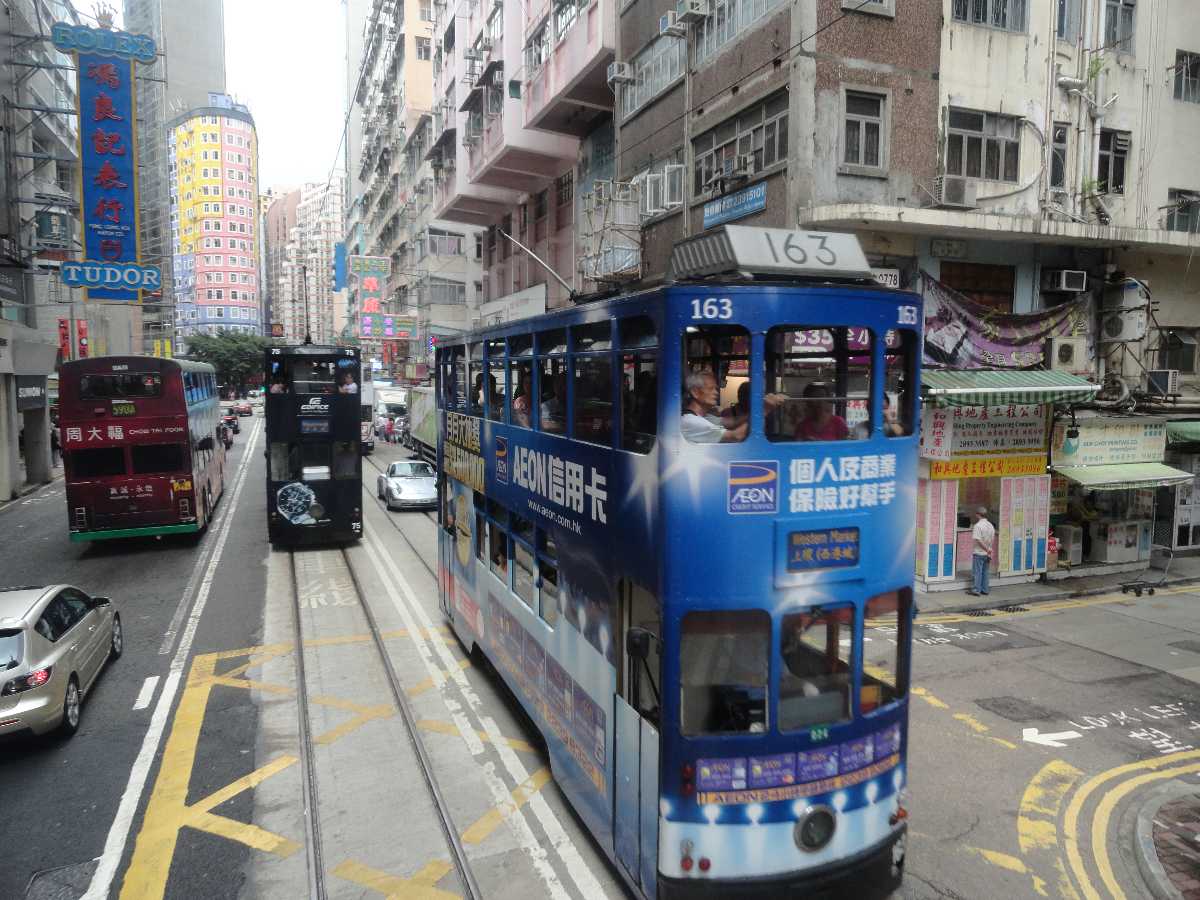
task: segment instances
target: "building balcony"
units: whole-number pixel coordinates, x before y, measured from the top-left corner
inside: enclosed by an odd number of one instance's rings
[[[432,213],[435,218],[471,225],[485,226],[496,220],[510,207],[517,202],[517,193],[474,183],[463,176],[463,170],[456,165],[448,165],[448,158],[435,171],[435,183]]]
[[[612,0],[597,0],[579,12],[576,19],[549,51],[548,57],[535,69],[526,64],[526,79],[523,87],[524,125],[529,128],[581,137],[591,130],[598,115],[612,112],[614,104],[612,91],[607,83],[607,67],[615,58],[615,19]],[[548,29],[553,27],[552,17],[543,27]],[[531,19],[539,14],[533,11]]]
[[[501,110],[498,114],[470,113],[463,137],[469,148],[468,176],[473,183],[499,188],[519,194],[539,191],[574,163],[577,156],[579,143],[577,138],[535,131],[523,127],[521,101],[505,97],[501,101]]]

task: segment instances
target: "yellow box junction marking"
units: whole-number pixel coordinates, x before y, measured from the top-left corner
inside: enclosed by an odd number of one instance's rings
[[[510,801],[498,807],[491,809],[462,833],[462,841],[466,844],[479,844],[489,836],[506,818],[514,813],[540,790],[550,780],[551,774],[548,768],[542,767],[533,773],[524,781],[512,790]]]
[[[435,884],[451,870],[451,863],[441,860],[431,861],[415,874],[407,879],[392,875],[347,859],[331,871],[334,875],[391,898],[403,898],[407,900],[445,900],[449,898],[458,898],[458,894],[438,889]]]

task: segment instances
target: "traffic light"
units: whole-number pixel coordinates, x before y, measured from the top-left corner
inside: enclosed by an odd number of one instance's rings
[[[427,352],[430,354],[434,353],[437,345],[437,337],[433,334],[428,335],[427,348]]]

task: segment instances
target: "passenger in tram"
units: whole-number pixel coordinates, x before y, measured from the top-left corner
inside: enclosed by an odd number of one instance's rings
[[[565,432],[566,394],[566,378],[564,372],[557,372],[553,376],[549,390],[544,392],[540,406],[540,430],[552,433],[561,433]]]
[[[339,393],[346,394],[356,394],[360,391],[357,384],[354,380],[353,372],[344,372],[342,378],[342,383],[338,388]]]
[[[883,398],[883,408],[884,434],[889,437],[902,436],[906,433],[905,424],[897,414],[896,409],[892,403],[891,398],[887,391],[884,391]]]
[[[739,424],[733,425],[716,415],[719,399],[719,393],[716,380],[713,374],[707,371],[693,371],[687,375],[684,386],[685,400],[681,423],[681,430],[686,440],[696,443],[738,442],[744,440],[749,428],[748,417],[742,419]],[[778,407],[787,398],[780,394],[765,394],[764,403],[768,413]]]
[[[802,441],[837,441],[849,439],[850,434],[848,426],[844,419],[833,412],[832,396],[828,386],[820,382],[812,382],[805,387],[802,395],[805,401],[805,412],[796,429],[795,438]]]
[[[512,402],[512,408],[513,424],[527,428],[531,426],[530,417],[530,401],[524,385],[521,385],[516,388]]]
[[[282,394],[287,392],[286,384],[282,376],[275,376],[270,386],[270,393],[275,394]]]
[[[748,379],[738,386],[736,402],[727,407],[721,413],[722,422],[726,428],[734,428],[748,421],[750,412],[750,384]]]

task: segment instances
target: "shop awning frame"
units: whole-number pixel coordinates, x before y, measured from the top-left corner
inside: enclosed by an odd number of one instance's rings
[[[925,400],[939,406],[993,406],[1017,404],[1082,403],[1091,400],[1101,387],[1075,375],[1049,370],[992,370],[968,371],[925,369],[922,373],[922,395]]]
[[[1177,421],[1169,421],[1166,426],[1167,442],[1169,446],[1183,444],[1200,443],[1200,420],[1181,420]]]
[[[1146,489],[1163,486],[1169,486],[1192,481],[1193,474],[1159,463],[1150,462],[1100,465],[1050,466],[1051,471],[1085,488],[1102,491],[1132,489]]]

